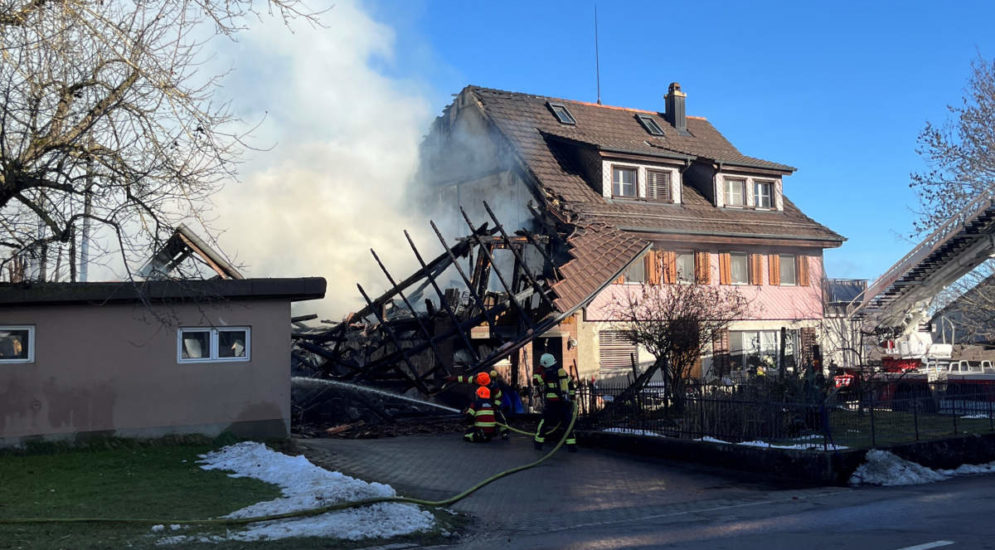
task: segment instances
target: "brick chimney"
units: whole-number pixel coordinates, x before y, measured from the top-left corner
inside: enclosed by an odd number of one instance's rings
[[[686,94],[681,91],[680,83],[672,82],[669,86],[668,93],[665,97],[666,112],[665,113],[665,119],[673,125],[681,135],[688,135],[686,119]]]

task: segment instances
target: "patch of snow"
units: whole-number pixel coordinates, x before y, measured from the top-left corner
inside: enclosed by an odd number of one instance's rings
[[[165,526],[161,524],[157,524],[152,526],[151,529],[152,532],[162,532],[165,528]]]
[[[786,449],[791,450],[823,450],[823,446],[821,442],[817,443],[813,442],[808,443],[788,444],[772,444],[768,442],[758,440],[733,443],[707,436],[697,440],[702,441],[731,445],[735,445],[764,448]],[[830,450],[841,450],[849,448],[841,445],[834,445],[830,444],[825,447]],[[821,436],[812,436],[821,439]],[[807,438],[797,438],[801,440]]]
[[[972,414],[968,415],[964,415],[959,418],[966,419],[984,419],[988,418],[988,414]]]
[[[888,451],[873,449],[866,454],[865,463],[858,467],[849,480],[849,485],[872,485],[893,486],[912,485],[930,483],[947,479],[948,476],[919,464],[905,460]]]
[[[616,427],[614,428],[607,428],[602,430],[602,432],[613,433],[620,433],[634,435],[639,435],[655,437],[665,437],[658,433],[647,430],[636,429],[630,428],[620,428]]]
[[[337,503],[397,495],[388,484],[369,483],[315,466],[302,456],[292,457],[271,450],[261,443],[243,442],[201,456],[200,466],[206,470],[231,471],[230,477],[249,477],[280,486],[282,493],[280,498],[255,504],[228,514],[227,518],[244,518],[306,510]],[[434,516],[414,505],[397,503],[379,503],[373,505],[306,517],[250,524],[242,531],[230,531],[226,537],[193,537],[179,536],[161,540],[159,544],[181,544],[196,541],[207,542],[272,540],[293,537],[322,537],[355,540],[391,537],[430,529],[434,524]]]
[[[969,464],[962,465],[955,469],[942,469],[938,470],[941,474],[949,476],[972,475],[995,473],[995,462],[989,462],[991,463],[977,465]]]

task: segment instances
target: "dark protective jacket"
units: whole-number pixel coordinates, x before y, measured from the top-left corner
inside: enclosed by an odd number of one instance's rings
[[[565,369],[554,364],[553,366],[542,369],[541,375],[538,375],[542,382],[544,389],[544,396],[547,401],[555,402],[572,400],[574,396],[574,388],[569,375]]]
[[[486,434],[494,434],[497,426],[493,405],[490,400],[485,400],[477,397],[467,410],[467,415],[473,419],[473,426],[479,429]]]

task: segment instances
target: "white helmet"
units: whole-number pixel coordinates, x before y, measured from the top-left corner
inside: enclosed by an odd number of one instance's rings
[[[540,365],[544,368],[548,368],[554,366],[556,363],[555,357],[549,353],[544,353],[540,358]]]

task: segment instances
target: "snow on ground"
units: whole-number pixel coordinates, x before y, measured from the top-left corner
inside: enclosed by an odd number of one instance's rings
[[[735,445],[766,448],[801,450],[823,450],[822,436],[813,435],[794,438],[796,440],[809,442],[795,443],[782,443],[774,444],[759,440],[734,443],[707,436],[700,439],[700,441],[731,445]],[[849,448],[841,445],[833,445],[831,444],[824,447],[830,450],[841,450]]]
[[[271,450],[261,443],[243,442],[201,456],[200,466],[206,470],[231,471],[230,477],[249,477],[280,486],[282,493],[280,498],[252,505],[225,516],[231,518],[253,517],[311,509],[340,502],[395,496],[395,491],[387,484],[369,483],[318,467],[302,456],[291,457]],[[226,537],[200,537],[178,536],[159,540],[160,544],[180,544],[194,540],[218,542],[225,540],[251,541],[299,537],[323,537],[354,540],[391,537],[431,529],[434,524],[434,516],[412,504],[381,503],[368,506],[327,513],[317,516],[250,524],[243,530],[231,530]]]
[[[613,428],[607,428],[602,430],[603,432],[612,433],[620,433],[634,435],[638,435],[654,437],[666,437],[658,433],[647,430],[628,428],[620,428],[617,427]]]
[[[865,458],[865,463],[858,467],[849,480],[850,485],[877,485],[890,486],[911,485],[929,483],[940,481],[956,476],[989,473],[995,472],[995,462],[978,465],[966,464],[952,470],[934,470],[913,462],[905,460],[887,451],[873,449],[869,451]]]

